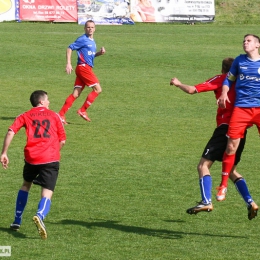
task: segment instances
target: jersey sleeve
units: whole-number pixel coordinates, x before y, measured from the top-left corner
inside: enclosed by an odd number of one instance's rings
[[[22,114],[17,117],[16,118],[13,123],[9,128],[9,130],[13,131],[16,134],[24,125],[25,127],[25,120],[23,114]]]
[[[71,43],[68,47],[69,48],[73,51],[74,50],[78,50],[84,46],[84,41],[82,36],[81,36],[77,38],[75,42]]]
[[[198,93],[203,92],[213,91],[221,87],[223,81],[226,76],[226,74],[222,74],[220,75],[216,75],[215,77],[211,78],[204,82],[199,84],[195,85],[196,90]]]

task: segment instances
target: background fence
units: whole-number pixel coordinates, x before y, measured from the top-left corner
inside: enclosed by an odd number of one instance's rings
[[[83,25],[87,20],[92,19],[98,24],[134,24],[134,22],[181,22],[185,23],[206,22],[213,22],[215,15],[215,5],[214,0],[128,0],[44,0],[0,0],[0,21],[38,21],[61,22],[76,22]]]

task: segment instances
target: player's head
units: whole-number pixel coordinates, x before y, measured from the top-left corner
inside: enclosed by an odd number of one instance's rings
[[[246,34],[244,37],[243,44],[243,48],[246,53],[250,53],[256,51],[258,52],[258,50],[260,46],[260,39],[257,35],[251,34]]]
[[[253,37],[256,42],[260,43],[260,39],[257,35],[251,34],[247,34],[244,36],[244,40],[249,36]]]
[[[222,73],[228,73],[234,60],[234,58],[228,57],[224,59],[223,58],[222,65]]]
[[[48,99],[47,92],[46,92],[42,90],[37,90],[33,92],[30,97],[30,101],[33,107],[42,106],[46,107],[47,109],[49,105],[49,103],[50,103]]]
[[[86,35],[87,35],[92,38],[95,31],[95,24],[93,20],[89,20],[87,21],[86,22],[84,28]]]

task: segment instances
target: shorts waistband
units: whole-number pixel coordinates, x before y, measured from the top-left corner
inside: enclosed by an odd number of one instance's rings
[[[82,67],[89,66],[89,65],[84,63],[82,64],[78,64],[78,66],[84,66]]]

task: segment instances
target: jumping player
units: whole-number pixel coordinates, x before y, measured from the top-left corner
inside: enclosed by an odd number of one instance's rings
[[[40,185],[42,187],[41,196],[36,214],[33,219],[40,235],[42,239],[47,239],[47,233],[43,221],[50,209],[51,204],[51,200],[56,183],[59,171],[60,151],[64,144],[65,144],[66,136],[62,122],[58,114],[51,110],[49,110],[49,103],[47,92],[40,90],[33,92],[30,97],[30,101],[33,107],[32,109],[18,116],[9,128],[4,141],[1,156],[1,162],[4,169],[7,169],[9,162],[7,152],[15,134],[23,127],[25,128],[27,139],[26,145],[24,149],[24,154],[25,162],[23,170],[23,183],[18,193],[17,197],[14,222],[10,226],[11,230],[19,231],[22,221],[22,217],[28,198],[29,193],[32,183]]]
[[[202,211],[211,212],[213,209],[211,198],[212,180],[210,173],[210,169],[214,161],[222,161],[223,154],[225,150],[227,142],[226,134],[228,129],[229,122],[233,108],[235,97],[234,91],[230,91],[229,95],[230,101],[225,109],[218,108],[216,117],[217,127],[209,141],[205,147],[201,158],[197,168],[199,175],[199,183],[202,200],[194,207],[187,209],[187,213],[192,214],[196,214]],[[232,58],[225,58],[222,62],[222,74],[214,77],[200,84],[193,86],[183,84],[176,78],[171,78],[170,84],[180,88],[180,89],[189,94],[193,94],[211,91],[214,91],[216,99],[220,97],[222,89],[222,84],[227,75],[228,72],[234,59]],[[230,179],[231,179],[244,200],[247,204],[254,203],[250,195],[245,181],[241,175],[236,170],[236,166],[240,160],[242,152],[244,148],[245,138],[242,138],[238,151],[237,150],[235,165],[231,170]],[[221,192],[216,198],[219,201],[226,199]],[[251,211],[248,211],[248,218],[252,219]],[[252,202],[247,202],[249,197]]]
[[[250,125],[255,124],[257,127],[260,135],[260,60],[259,49],[260,45],[260,41],[259,37],[253,34],[248,34],[244,36],[243,44],[243,48],[246,54],[242,54],[236,57],[228,74],[228,75],[223,84],[222,94],[218,100],[219,107],[225,108],[230,101],[228,95],[232,88],[230,88],[234,81],[236,81],[235,87],[236,95],[235,105],[230,122],[229,128],[227,133],[228,139],[227,147],[223,156],[222,167],[222,182],[219,186],[226,187],[230,170],[233,166],[235,158],[235,154],[241,142],[241,138],[243,138],[245,129]],[[257,216],[258,207],[255,204],[251,204],[250,210]]]

